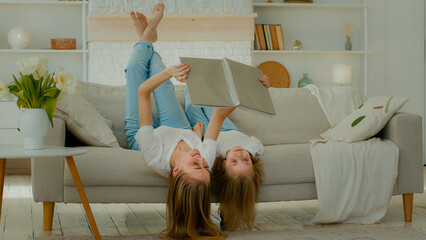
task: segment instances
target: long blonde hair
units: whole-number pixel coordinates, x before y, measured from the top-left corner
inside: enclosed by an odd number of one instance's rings
[[[175,177],[171,172],[168,180],[169,184],[168,191],[166,212],[167,222],[167,227],[160,233],[160,237],[170,239],[223,239],[227,236],[222,234],[217,226],[213,224],[210,218],[211,192],[210,182],[201,182],[188,178],[183,172],[179,172]]]
[[[256,213],[256,203],[258,199],[258,195],[264,172],[259,158],[254,157],[250,154],[253,165],[253,170],[251,174],[245,175],[240,175],[232,176],[227,173],[223,163],[226,160],[222,157],[216,158],[212,174],[212,191],[217,197],[219,204],[220,202],[219,212],[222,219],[223,229],[231,231],[241,229],[250,229],[252,228]]]

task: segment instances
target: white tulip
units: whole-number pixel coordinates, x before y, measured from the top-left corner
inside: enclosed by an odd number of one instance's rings
[[[11,101],[13,100],[13,96],[12,95],[9,91],[8,85],[5,80],[4,80],[0,78],[0,99],[1,101],[4,97],[5,98],[9,101]]]
[[[64,94],[65,93],[70,96],[72,95],[76,95],[79,93],[80,87],[80,83],[79,79],[73,77],[71,73],[64,71],[63,67],[58,67],[54,75],[54,79],[56,83],[57,88],[61,90]]]
[[[23,75],[33,75],[34,79],[38,80],[43,77],[46,77],[48,73],[47,58],[48,57],[42,56],[38,57],[34,57],[24,58],[19,59],[16,63],[16,66],[19,72]]]

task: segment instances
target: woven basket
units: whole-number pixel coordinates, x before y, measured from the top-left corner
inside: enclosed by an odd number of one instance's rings
[[[268,76],[269,78],[269,82],[271,87],[278,88],[289,88],[290,84],[290,78],[289,74],[287,70],[284,66],[277,62],[273,61],[268,61],[263,63],[258,66],[259,69],[262,70],[263,74]]]
[[[76,39],[74,38],[59,38],[55,39],[51,39],[51,49],[76,49]]]

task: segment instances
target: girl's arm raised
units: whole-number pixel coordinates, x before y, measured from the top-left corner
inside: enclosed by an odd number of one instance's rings
[[[144,83],[139,86],[138,91],[138,97],[139,121],[141,126],[153,125],[152,119],[152,115],[151,102],[150,96],[153,90],[155,89],[170,78],[175,77],[179,81],[183,81],[187,78],[187,74],[190,69],[188,64],[184,63],[176,66],[171,66],[156,74],[150,78],[145,81]]]
[[[226,118],[227,117],[234,111],[236,107],[232,107],[234,108],[214,108],[213,113],[209,123],[205,134],[204,139],[211,139],[216,141],[220,132],[223,123]]]

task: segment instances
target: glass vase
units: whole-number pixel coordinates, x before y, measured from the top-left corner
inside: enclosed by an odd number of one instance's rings
[[[301,88],[305,87],[306,85],[313,84],[312,80],[308,78],[308,73],[303,73],[303,78],[301,78],[298,82],[298,87]]]
[[[351,51],[352,49],[352,45],[351,41],[350,36],[346,36],[346,40],[345,49],[347,51]]]

